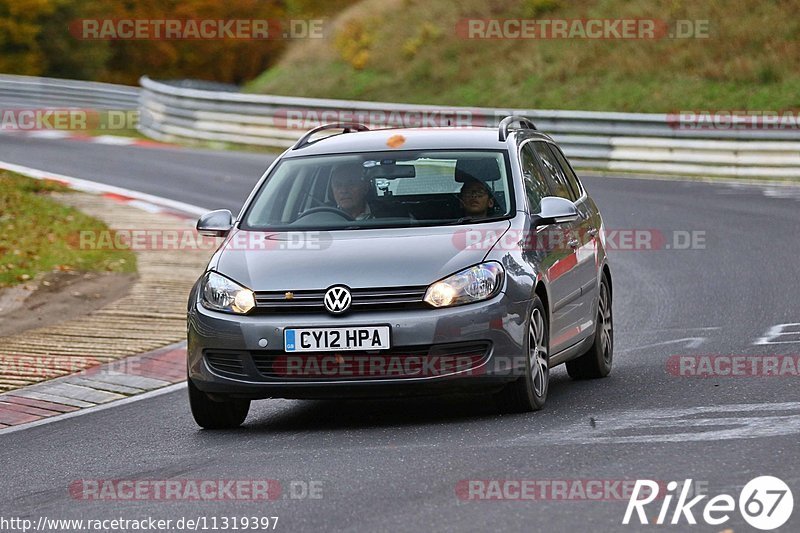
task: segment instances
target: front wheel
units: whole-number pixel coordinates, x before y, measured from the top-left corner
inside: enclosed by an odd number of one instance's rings
[[[584,355],[566,363],[568,375],[573,379],[590,379],[606,377],[611,372],[613,357],[613,319],[611,295],[605,273],[600,280],[598,310],[593,344]]]
[[[537,295],[534,299],[528,325],[528,337],[526,341],[526,360],[525,375],[510,383],[497,394],[497,401],[501,410],[505,412],[527,412],[540,410],[544,407],[549,387],[549,331],[547,317],[543,304]]]
[[[187,379],[191,412],[197,424],[206,429],[231,429],[240,426],[246,418],[250,407],[250,400],[234,399],[223,401],[215,401],[195,386],[191,379]]]

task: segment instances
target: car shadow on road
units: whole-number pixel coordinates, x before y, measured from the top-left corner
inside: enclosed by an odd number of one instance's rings
[[[452,423],[474,422],[478,423],[518,417],[547,416],[548,412],[558,408],[570,394],[573,383],[565,374],[557,373],[551,379],[551,386],[545,410],[539,413],[508,414],[500,410],[491,394],[459,394],[381,399],[271,400],[252,402],[250,415],[240,431],[245,432],[293,433],[299,431],[331,431],[395,427],[419,427]]]

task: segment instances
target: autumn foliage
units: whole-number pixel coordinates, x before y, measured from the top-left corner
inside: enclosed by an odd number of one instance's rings
[[[181,20],[198,19],[226,20],[231,19],[260,19],[281,20],[311,18],[322,18],[336,9],[353,2],[342,0],[326,2],[324,8],[308,0],[234,0],[0,0],[0,72],[135,84],[142,74],[163,79],[182,79],[187,78],[240,84],[255,77],[275,62],[289,42],[285,39],[157,40],[97,40],[77,38],[69,29],[84,19],[141,19],[150,20],[177,19]]]

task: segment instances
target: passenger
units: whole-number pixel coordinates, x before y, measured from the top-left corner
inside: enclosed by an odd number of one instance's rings
[[[494,197],[486,182],[473,178],[467,178],[463,183],[459,195],[463,208],[465,216],[476,217],[488,217],[490,210],[495,206]]]

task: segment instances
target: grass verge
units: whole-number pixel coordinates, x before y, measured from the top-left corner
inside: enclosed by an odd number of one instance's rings
[[[81,250],[79,244],[80,231],[108,231],[108,225],[73,208],[61,204],[51,197],[52,192],[68,192],[68,188],[56,183],[28,178],[6,171],[0,171],[0,288],[30,281],[41,273],[52,271],[136,272],[136,257],[132,251],[111,249]]]

